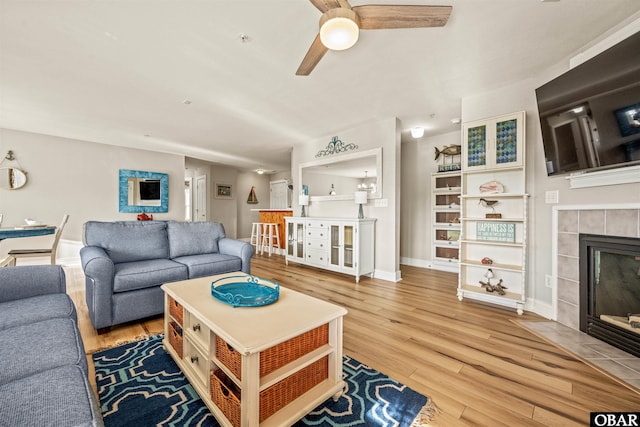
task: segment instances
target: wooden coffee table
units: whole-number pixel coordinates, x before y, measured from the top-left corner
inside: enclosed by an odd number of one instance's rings
[[[280,286],[279,300],[269,305],[258,307],[232,307],[213,298],[211,294],[211,281],[230,276],[238,276],[240,281],[250,277],[243,273],[235,272],[222,275],[170,283],[162,285],[165,295],[165,336],[163,344],[217,420],[224,426],[278,426],[291,425],[331,396],[336,399],[342,394],[345,384],[342,378],[342,318],[348,312],[341,307]]]

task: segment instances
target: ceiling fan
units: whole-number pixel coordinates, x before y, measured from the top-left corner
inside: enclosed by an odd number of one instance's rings
[[[347,0],[310,0],[313,5],[323,13],[320,19],[320,30],[299,67],[295,75],[308,76],[328,50],[342,50],[350,48],[358,40],[359,29],[387,29],[437,27],[444,26],[447,22],[452,10],[452,6],[404,5],[365,5],[352,7]]]

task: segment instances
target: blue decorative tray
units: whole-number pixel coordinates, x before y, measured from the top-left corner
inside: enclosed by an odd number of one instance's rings
[[[268,305],[278,300],[280,287],[278,283],[254,276],[246,276],[229,276],[219,279],[213,281],[211,285],[211,292],[213,297],[222,302],[230,305],[234,307],[254,307]]]

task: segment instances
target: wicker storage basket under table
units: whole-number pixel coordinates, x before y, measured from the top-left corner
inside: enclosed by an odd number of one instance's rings
[[[169,342],[180,358],[184,357],[183,356],[183,335],[182,337],[183,332],[181,327],[177,323],[173,321],[169,323]]]
[[[324,324],[265,350],[260,353],[260,378],[310,352],[328,343],[328,324]],[[216,335],[216,358],[223,364],[241,381],[241,355],[221,338]]]
[[[168,296],[169,302],[169,310],[170,314],[178,323],[181,327],[184,323],[183,319],[184,315],[184,311],[182,305],[175,300],[175,299],[170,296]]]
[[[315,386],[328,378],[328,356],[325,356],[264,390],[259,393],[259,419],[260,423]],[[241,393],[230,379],[226,376],[222,370],[218,369],[211,372],[211,399],[234,427],[240,426],[241,404]]]

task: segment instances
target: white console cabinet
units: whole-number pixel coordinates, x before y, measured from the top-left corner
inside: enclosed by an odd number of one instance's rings
[[[319,218],[297,217],[286,217],[286,238],[287,242],[286,263],[294,262],[347,274],[355,276],[357,284],[361,275],[369,274],[373,277],[374,269],[375,219]]]

